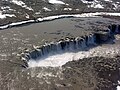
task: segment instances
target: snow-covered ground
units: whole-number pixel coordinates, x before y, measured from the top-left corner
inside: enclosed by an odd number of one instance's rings
[[[120,90],[120,86],[117,86],[117,90]]]
[[[120,86],[117,86],[117,90],[120,90]],[[120,81],[118,81],[118,85],[120,85]]]
[[[49,0],[49,3],[56,4],[65,4],[65,3],[59,0]]]
[[[27,6],[23,1],[17,0],[11,0],[11,3],[13,3],[24,8],[30,10],[34,10],[32,8]]]
[[[31,18],[29,17],[28,18],[28,14],[30,16],[39,17],[45,12],[53,13],[54,15],[54,11],[56,14],[56,10],[58,12],[59,10],[62,14],[62,11],[71,11],[73,12],[81,10],[80,11],[82,10],[80,9],[90,8],[94,10],[95,8],[95,12],[97,10],[101,12],[101,8],[103,12],[104,11],[118,11],[116,12],[120,11],[120,3],[119,1],[111,0],[95,0],[91,1],[87,0],[68,0],[70,1],[62,0],[42,0],[39,2],[38,2],[34,0],[29,1],[29,2],[25,0],[1,0],[0,3],[1,3],[0,12],[1,13],[3,14],[0,14],[0,19],[7,18],[7,17],[11,17],[15,16],[16,18],[20,16],[19,15],[24,18],[29,19]],[[77,7],[72,6],[75,2],[75,6],[77,3],[82,7],[76,6]],[[81,6],[83,4],[85,5],[85,7]],[[6,15],[6,16],[4,15],[5,13]],[[4,4],[5,2],[5,6]],[[26,14],[27,16],[25,16]]]
[[[3,19],[7,17],[15,17],[15,15],[13,14],[2,14],[2,11],[0,11],[0,19]]]
[[[113,13],[101,12],[97,12],[95,13],[89,13],[77,14],[63,15],[50,16],[42,18],[38,18],[37,21],[41,22],[47,20],[52,20],[60,18],[73,17],[98,17],[98,15],[105,15],[116,16],[120,16],[120,13]],[[35,20],[30,20],[26,21],[23,21],[9,24],[4,26],[0,26],[0,29],[4,29],[9,27],[10,26],[14,26],[23,24],[33,22],[35,22]],[[4,14],[0,13],[0,18],[5,18],[7,16],[12,17],[15,15]]]
[[[46,11],[50,11],[52,10],[46,7],[42,8]]]

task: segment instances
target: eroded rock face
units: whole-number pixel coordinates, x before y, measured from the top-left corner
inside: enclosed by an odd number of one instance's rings
[[[111,33],[116,33],[116,34],[120,33],[120,25],[116,25],[114,24],[108,27],[111,31]]]
[[[120,25],[118,26],[118,30],[119,32],[118,32],[120,35]]]
[[[107,41],[110,37],[110,36],[109,32],[96,32],[95,34],[96,38],[96,42],[99,43]]]
[[[109,39],[114,37],[114,34],[118,34],[120,30],[119,27],[120,29],[120,25],[116,25],[114,24],[108,27],[110,29],[106,30],[103,30],[94,32],[88,35],[83,36],[74,38],[75,37],[71,38],[67,37],[56,42],[46,43],[46,44],[39,47],[35,48],[31,51],[24,54],[24,59],[26,59],[28,61],[32,59],[35,60],[37,60],[44,57],[49,55],[52,54],[52,55],[57,53],[66,52],[71,52],[76,51],[74,50],[80,51],[87,47],[91,45],[99,44],[100,43],[104,43],[109,40]]]
[[[95,32],[96,40],[97,43],[99,43],[107,41],[110,37],[114,37],[114,34],[119,34],[120,32],[120,25],[116,25],[114,24],[107,27],[110,29],[103,31],[105,32],[101,31]]]
[[[33,59],[37,59],[45,56],[46,55],[50,54],[48,53],[52,53],[55,54],[53,53],[66,52],[70,52],[76,50],[81,50],[86,47],[90,45],[96,44],[95,43],[96,36],[95,38],[94,34],[90,34],[90,35],[82,37],[72,38],[62,39],[57,42],[52,42],[49,44],[44,45],[38,48],[34,48],[36,49],[32,51],[28,53],[27,53],[26,57],[29,57],[26,59],[30,59],[28,58]]]

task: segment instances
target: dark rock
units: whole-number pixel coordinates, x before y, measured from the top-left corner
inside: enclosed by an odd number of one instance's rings
[[[103,42],[108,40],[110,36],[109,32],[95,32],[96,42],[99,43]]]

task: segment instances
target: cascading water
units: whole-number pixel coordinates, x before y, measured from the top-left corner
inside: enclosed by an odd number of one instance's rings
[[[49,61],[50,63],[54,63],[50,61],[53,61],[57,63],[58,62],[59,63],[58,61],[62,59],[59,59],[55,61],[55,59],[59,58],[58,57],[56,58],[56,56],[63,57],[64,56],[65,60],[63,59],[64,60],[64,63],[61,64],[59,64],[62,65],[62,64],[65,64],[65,62],[67,62],[68,61],[68,59],[70,59],[70,61],[74,59],[73,57],[75,56],[73,54],[75,54],[74,52],[76,52],[76,51],[84,51],[84,48],[89,47],[90,45],[96,45],[96,44],[98,41],[104,40],[103,37],[104,36],[104,39],[105,37],[109,37],[110,36],[110,32],[112,32],[111,35],[113,35],[113,33],[119,33],[120,32],[120,25],[112,25],[109,27],[110,30],[105,31],[106,33],[104,35],[103,33],[98,33],[96,34],[96,33],[93,33],[85,36],[82,36],[83,37],[69,38],[67,37],[65,39],[62,39],[56,42],[52,42],[48,44],[47,43],[44,45],[38,48],[35,48],[36,49],[28,53],[26,53],[24,54],[25,56],[24,57],[26,58],[27,61],[28,61],[28,65],[31,66],[33,65],[34,66],[33,64],[40,62],[42,64],[46,58],[45,57],[50,57],[51,60],[46,60],[46,64],[49,66],[50,66],[50,64],[48,64]],[[66,60],[66,58],[65,57],[67,56],[68,59]],[[72,58],[69,58],[69,57],[72,57]],[[107,38],[108,40],[109,38]],[[64,56],[65,54],[66,56]],[[63,55],[63,56],[60,55]],[[57,64],[57,65],[59,65]],[[103,32],[104,32],[104,31]],[[107,34],[106,34],[107,33]],[[105,39],[106,40],[106,39]],[[69,53],[69,54],[68,54]],[[63,54],[64,54],[64,55]],[[43,59],[44,58],[44,59]],[[42,63],[41,62],[42,62]],[[39,66],[39,65],[38,66]]]
[[[111,33],[120,33],[120,25],[116,25],[115,24],[111,25],[108,27],[111,31]]]

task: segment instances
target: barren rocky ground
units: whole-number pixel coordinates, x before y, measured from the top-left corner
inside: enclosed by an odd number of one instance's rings
[[[96,31],[108,30],[108,26],[112,24],[120,24],[120,19],[119,15],[117,16],[103,15],[99,17],[69,18],[65,18],[37,23],[27,24],[19,26],[14,27],[10,27],[6,29],[0,30],[0,90],[117,90],[117,88],[120,84],[119,82],[120,80],[120,35],[118,34],[113,37],[109,38],[108,42],[103,42],[94,46],[86,48],[84,51],[81,51],[76,54],[77,59],[72,60],[61,66],[53,67],[47,67],[43,66],[39,67],[26,67],[26,63],[22,60],[21,55],[24,51],[29,51],[44,44],[52,41],[56,41],[63,38],[68,37],[76,37],[86,35]],[[41,18],[48,16],[67,14],[77,14],[93,12],[101,12],[120,13],[120,0],[59,0],[61,1],[55,0],[0,0],[0,25],[10,24],[11,23],[26,20]]]
[[[1,0],[0,3],[1,8],[0,9],[0,16],[1,14],[0,24],[2,25],[14,22],[22,21],[24,20],[35,19],[39,17],[51,16],[55,15],[68,14],[79,14],[89,12],[120,12],[120,1],[118,0]]]

